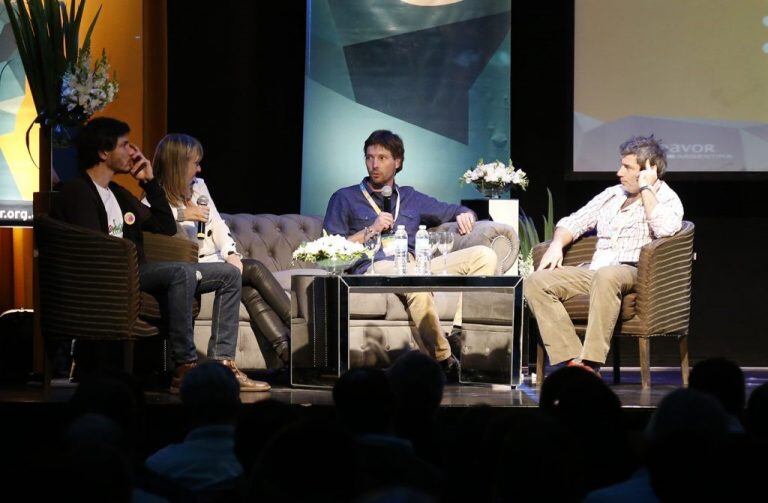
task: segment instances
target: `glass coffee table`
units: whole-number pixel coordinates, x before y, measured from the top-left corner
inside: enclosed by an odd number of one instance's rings
[[[498,384],[516,387],[522,382],[522,355],[525,325],[522,288],[524,280],[518,276],[421,276],[337,275],[319,276],[297,275],[292,278],[292,303],[291,326],[292,353],[290,369],[291,384],[296,387],[331,388],[342,374],[350,368],[350,298],[351,293],[463,292],[464,296],[464,313],[470,303],[474,314],[464,317],[461,335],[460,384]]]

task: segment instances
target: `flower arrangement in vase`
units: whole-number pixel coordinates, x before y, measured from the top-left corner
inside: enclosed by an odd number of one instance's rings
[[[365,256],[365,247],[360,243],[353,242],[340,235],[330,235],[323,229],[323,236],[313,241],[303,243],[293,252],[292,259],[313,263],[333,274],[340,274]]]
[[[525,172],[519,169],[515,169],[510,159],[508,166],[497,160],[495,162],[484,164],[481,158],[474,169],[468,169],[460,178],[460,182],[464,184],[474,184],[477,189],[486,197],[493,199],[497,199],[513,186],[517,186],[524,190],[527,188],[529,181]]]
[[[60,111],[52,129],[52,140],[54,147],[65,148],[69,147],[80,128],[93,114],[103,109],[114,100],[119,89],[119,85],[116,80],[116,73],[110,78],[109,73],[110,67],[104,50],[92,68],[90,48],[85,46],[81,51],[76,61],[69,66],[62,77],[60,101]]]
[[[115,99],[119,86],[116,80],[116,74],[110,79],[109,72],[110,67],[106,57],[106,52],[102,50],[102,54],[91,69],[91,56],[89,48],[84,48],[80,53],[76,62],[67,69],[62,78],[61,103],[66,109],[69,115],[83,122],[96,112],[101,110]]]

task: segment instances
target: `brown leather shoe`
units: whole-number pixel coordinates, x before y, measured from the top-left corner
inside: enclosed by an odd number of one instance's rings
[[[268,383],[251,379],[236,366],[234,360],[221,360],[220,363],[229,368],[234,374],[239,383],[241,392],[264,392],[268,391],[272,388]]]
[[[170,391],[173,394],[179,394],[180,386],[184,376],[188,372],[193,368],[197,366],[197,361],[193,361],[191,362],[181,363],[177,363],[174,373],[171,380]]]

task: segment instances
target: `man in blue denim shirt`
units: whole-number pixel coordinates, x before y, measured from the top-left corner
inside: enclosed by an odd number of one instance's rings
[[[432,226],[446,222],[456,220],[460,234],[470,233],[476,220],[475,214],[467,208],[456,204],[445,203],[407,186],[395,185],[395,175],[403,169],[404,147],[401,138],[387,129],[372,132],[364,144],[365,162],[368,174],[359,184],[340,189],[332,195],[326,211],[323,227],[330,234],[339,234],[352,241],[362,243],[372,234],[390,232],[398,225],[404,225],[409,237],[409,250],[414,251],[415,235],[420,224]],[[406,305],[406,309],[420,332],[423,347],[438,360],[449,375],[454,373],[457,366],[434,306],[433,296],[429,293],[412,293],[399,295]],[[496,271],[496,255],[491,249],[483,246],[476,246],[450,253],[446,257],[446,271],[450,274],[481,275],[493,275]],[[391,253],[383,243],[376,255],[375,270],[381,274],[393,274],[394,268]],[[392,188],[390,207],[392,212],[386,211],[382,190],[386,185]],[[357,274],[363,274],[371,263],[367,261],[361,261],[352,271]]]

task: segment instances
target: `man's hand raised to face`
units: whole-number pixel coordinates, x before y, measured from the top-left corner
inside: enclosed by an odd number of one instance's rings
[[[130,174],[137,180],[146,182],[151,181],[154,177],[152,166],[150,162],[134,144],[131,144],[132,153],[131,154],[131,165]]]
[[[657,167],[650,164],[650,160],[646,160],[645,169],[641,170],[638,175],[638,183],[640,187],[647,185],[652,187],[658,179],[658,174]]]

